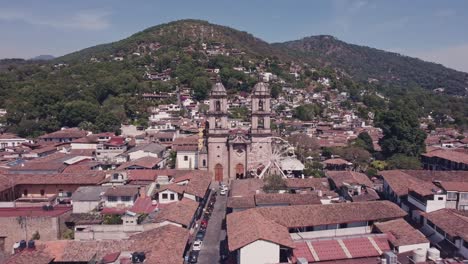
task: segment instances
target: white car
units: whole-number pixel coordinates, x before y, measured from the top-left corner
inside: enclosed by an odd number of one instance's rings
[[[224,195],[222,196],[226,195],[226,190],[225,189],[221,189],[220,191],[220,195]]]
[[[196,240],[193,244],[193,246],[192,250],[195,251],[200,251],[202,246],[202,242],[201,240]]]

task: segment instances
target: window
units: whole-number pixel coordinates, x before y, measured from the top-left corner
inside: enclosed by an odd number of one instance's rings
[[[168,199],[168,194],[167,193],[163,193],[162,195],[162,199]]]
[[[109,201],[107,202],[117,202],[117,197],[115,196],[108,196],[107,200]]]
[[[170,200],[175,200],[175,194],[171,193],[170,196]]]
[[[43,196],[45,195],[45,190],[41,189],[43,190],[40,190],[40,195]]]
[[[447,200],[450,201],[456,201],[458,197],[458,193],[454,192],[448,192],[447,195]]]
[[[130,202],[131,200],[131,196],[122,196],[121,199],[121,201],[126,202]]]
[[[264,128],[264,119],[263,118],[259,118],[258,121],[258,128]]]
[[[217,111],[221,111],[221,105],[220,101],[216,101],[215,104],[215,110]]]
[[[23,196],[28,196],[28,191],[26,188],[23,192]]]
[[[206,168],[206,160],[204,158],[202,162],[204,168],[205,166]]]
[[[463,241],[463,247],[467,248],[468,250],[468,242],[467,241]]]
[[[460,200],[468,200],[468,193],[460,193]]]
[[[184,156],[184,161],[188,161],[188,156]]]
[[[264,111],[264,105],[263,100],[259,100],[259,111]]]
[[[438,199],[439,201],[444,200],[443,197],[438,197]]]
[[[347,223],[342,223],[340,224],[339,225],[339,229],[343,228],[347,228],[348,227]]]

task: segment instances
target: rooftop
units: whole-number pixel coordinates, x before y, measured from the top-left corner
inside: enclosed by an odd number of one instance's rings
[[[422,233],[411,226],[408,222],[403,219],[397,219],[389,221],[377,223],[374,224],[375,228],[381,232],[390,234],[389,241],[396,247],[400,246],[416,244],[425,243],[429,243],[429,241]]]

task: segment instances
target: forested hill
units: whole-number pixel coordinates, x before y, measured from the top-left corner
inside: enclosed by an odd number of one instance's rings
[[[300,57],[310,64],[323,67],[328,66],[341,70],[352,77],[356,80],[365,81],[378,81],[383,84],[397,85],[403,87],[419,86],[426,89],[444,88],[447,94],[458,95],[468,95],[468,73],[462,72],[447,68],[439,64],[424,61],[419,59],[401,55],[397,53],[389,52],[368,47],[351,44],[341,41],[332,36],[322,35],[308,37],[298,40],[281,43],[276,43],[272,45],[281,48],[283,52],[289,53],[291,56]]]
[[[143,100],[143,94],[174,92],[177,87],[189,87],[197,101],[206,99],[214,81],[222,81],[230,94],[250,92],[262,73],[267,72],[279,77],[271,85],[277,96],[281,91],[281,84],[296,88],[308,88],[316,86],[321,77],[330,79],[332,88],[349,93],[352,103],[363,101],[366,94],[382,93],[391,99],[404,100],[406,104],[416,106],[420,118],[436,111],[440,116],[454,118],[457,125],[468,124],[467,98],[455,98],[446,94],[463,94],[466,74],[447,69],[442,66],[372,49],[344,43],[330,37],[312,37],[305,40],[280,44],[270,44],[246,32],[198,20],[180,20],[146,29],[120,41],[88,48],[48,61],[35,61],[18,59],[0,60],[0,108],[7,109],[7,115],[0,120],[0,124],[7,124],[2,129],[24,136],[35,136],[56,130],[64,126],[72,127],[76,126],[95,131],[117,131],[121,123],[132,123],[143,126],[148,124],[148,106],[177,102],[173,96],[162,102]],[[435,95],[430,89],[444,87],[446,91]],[[374,78],[380,80],[369,83],[367,78]],[[391,85],[383,86],[384,81]]]

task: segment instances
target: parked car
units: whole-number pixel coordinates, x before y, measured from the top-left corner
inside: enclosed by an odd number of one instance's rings
[[[201,227],[202,227],[206,228],[208,224],[208,221],[205,219],[204,218],[201,222]]]
[[[200,251],[202,246],[202,241],[200,240],[196,240],[193,244],[192,250],[195,251]]]
[[[204,236],[205,236],[205,232],[201,230],[197,232],[196,236],[196,240],[201,240],[199,241],[203,240]]]
[[[199,251],[191,251],[189,255],[189,263],[197,263],[198,261],[198,259]]]
[[[226,190],[222,189],[220,191],[220,195],[225,196],[226,194]]]

